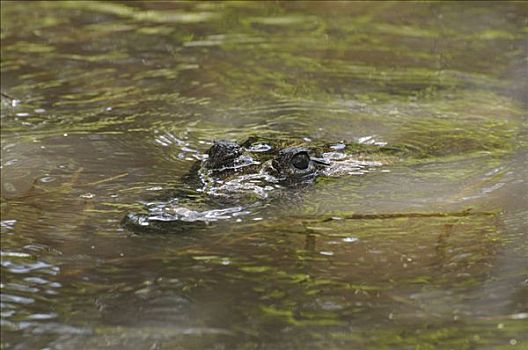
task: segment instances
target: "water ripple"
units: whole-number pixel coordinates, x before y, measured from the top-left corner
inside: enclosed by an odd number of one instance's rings
[[[56,275],[60,272],[60,268],[51,264],[41,261],[37,261],[33,263],[16,263],[12,261],[3,259],[2,260],[0,265],[8,270],[9,272],[19,274],[23,274],[34,271],[40,271],[52,275]]]
[[[31,304],[35,302],[34,298],[25,297],[14,295],[2,293],[1,295],[1,299],[3,303],[9,303],[22,304],[26,305],[27,304]]]
[[[176,204],[159,203],[155,204],[151,203],[148,207],[149,211],[148,217],[144,218],[149,220],[141,222],[148,225],[148,221],[166,221],[201,222],[214,222],[220,220],[225,220],[231,218],[249,214],[244,207],[239,206],[221,209],[215,209],[199,211],[190,209]]]

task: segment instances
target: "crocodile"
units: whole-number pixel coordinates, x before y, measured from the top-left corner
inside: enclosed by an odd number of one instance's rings
[[[387,162],[388,157],[378,157],[383,145],[359,143],[349,144],[342,143],[332,144],[315,143],[308,139],[285,139],[277,140],[269,138],[251,137],[240,143],[228,140],[215,140],[201,161],[195,163],[182,181],[185,186],[173,191],[169,191],[163,198],[146,204],[146,213],[128,213],[123,221],[124,226],[133,231],[159,229],[166,231],[179,230],[198,225],[204,226],[213,222],[225,220],[241,220],[245,216],[257,211],[274,199],[291,193],[302,187],[308,186],[321,177],[338,177],[344,175],[361,175]]]

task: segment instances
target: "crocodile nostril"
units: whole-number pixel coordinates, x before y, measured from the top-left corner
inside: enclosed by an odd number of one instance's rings
[[[237,143],[230,141],[215,141],[211,147],[208,152],[208,158],[206,162],[206,167],[211,169],[212,168],[218,168],[230,165],[237,157],[241,155],[241,147]]]

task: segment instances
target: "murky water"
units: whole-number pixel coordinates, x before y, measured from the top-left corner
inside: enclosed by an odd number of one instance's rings
[[[2,97],[1,307],[2,349],[96,349],[342,349],[525,348],[528,344],[528,179],[527,60],[528,7],[521,3],[366,3],[362,2],[226,3],[1,2],[1,89],[19,102]],[[263,202],[240,220],[224,220],[170,234],[136,234],[119,224],[126,213],[143,210],[143,204],[170,190],[186,188],[182,179],[215,139],[243,140],[252,135],[271,138],[297,138],[329,143],[404,145],[409,150],[368,171],[316,179],[315,183]]]

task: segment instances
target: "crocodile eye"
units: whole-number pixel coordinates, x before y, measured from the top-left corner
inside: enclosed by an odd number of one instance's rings
[[[309,166],[310,159],[309,155],[305,152],[299,152],[293,156],[291,160],[291,164],[297,169],[302,170],[306,170]]]

